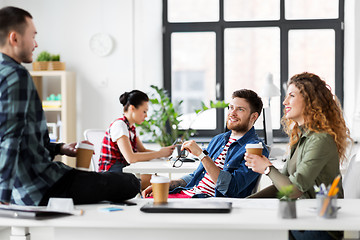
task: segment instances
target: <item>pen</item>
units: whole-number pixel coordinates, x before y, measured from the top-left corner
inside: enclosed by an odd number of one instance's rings
[[[319,191],[321,195],[320,188],[316,185],[313,186],[315,192],[318,193]]]
[[[326,199],[324,201],[323,206],[320,213],[320,216],[323,216],[325,214],[326,210],[328,207],[330,201],[330,197],[335,196],[339,190],[339,188],[337,186],[339,182],[340,178],[340,175],[338,175],[333,181],[333,182],[328,193],[328,195]]]
[[[334,192],[337,187],[338,184],[340,179],[340,175],[338,175],[334,180],[329,191],[328,196],[334,196]]]
[[[171,144],[174,145],[178,142],[178,139],[174,139],[176,140]]]

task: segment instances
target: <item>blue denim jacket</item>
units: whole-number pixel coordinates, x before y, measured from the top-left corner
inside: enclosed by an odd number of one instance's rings
[[[224,167],[219,176],[215,186],[215,197],[226,197],[243,198],[249,196],[256,184],[259,174],[249,169],[245,164],[244,155],[246,151],[245,147],[247,143],[257,143],[261,141],[255,131],[253,126],[244,136],[231,144],[226,155]],[[207,148],[210,157],[215,161],[220,154],[227,143],[231,134],[231,130],[227,132],[217,135],[211,140]],[[205,174],[205,169],[201,163],[200,163],[197,169],[192,173],[181,178],[188,184],[184,188],[179,187],[171,191],[170,193],[175,193],[185,189],[190,189],[199,183]],[[267,148],[265,146],[262,153],[268,158],[269,153]]]

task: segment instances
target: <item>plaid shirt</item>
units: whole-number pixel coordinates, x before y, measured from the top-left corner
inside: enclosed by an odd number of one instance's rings
[[[107,130],[105,134],[105,136],[103,140],[100,158],[99,163],[99,172],[108,171],[112,165],[113,165],[118,161],[126,166],[129,165],[129,164],[124,157],[121,152],[118,146],[116,141],[114,142],[111,140],[110,131],[111,126],[118,120],[123,121],[125,122],[128,128],[130,137],[130,141],[132,148],[133,152],[137,152],[136,141],[136,133],[135,126],[130,127],[130,124],[125,116],[121,117],[123,118],[119,118],[114,121]],[[133,134],[133,137],[130,136]]]
[[[72,169],[59,162],[52,162],[53,153],[49,149],[55,146],[50,144],[44,111],[36,89],[29,73],[23,66],[4,54],[0,53],[0,201],[13,203],[21,205],[38,205],[46,191],[68,171]]]

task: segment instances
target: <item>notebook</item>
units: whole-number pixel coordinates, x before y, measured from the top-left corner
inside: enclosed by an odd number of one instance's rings
[[[44,219],[48,218],[64,216],[69,215],[81,215],[83,211],[75,209],[69,210],[52,209],[45,206],[34,206],[10,205],[1,205],[0,203],[0,217],[20,218],[31,219]]]
[[[232,203],[230,202],[203,201],[177,201],[175,202],[169,202],[165,204],[158,204],[148,203],[141,207],[140,210],[147,213],[230,213],[232,208]]]

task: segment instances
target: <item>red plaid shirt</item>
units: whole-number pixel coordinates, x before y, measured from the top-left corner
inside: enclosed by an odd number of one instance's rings
[[[113,165],[118,161],[122,163],[126,166],[130,164],[125,160],[125,159],[120,150],[116,141],[114,142],[111,140],[110,129],[114,122],[121,120],[125,122],[127,126],[129,131],[130,141],[132,148],[133,152],[137,152],[136,141],[136,135],[135,126],[130,127],[130,125],[126,117],[124,116],[122,117],[117,119],[113,122],[112,122],[110,126],[107,130],[105,134],[105,136],[102,143],[102,147],[99,162],[99,172],[108,171],[112,165]],[[132,135],[133,132],[133,137],[131,137]]]

